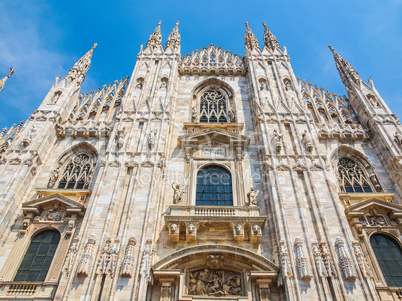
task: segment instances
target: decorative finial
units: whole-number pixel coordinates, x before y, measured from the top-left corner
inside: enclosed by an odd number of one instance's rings
[[[179,25],[179,21],[176,21],[176,26],[178,26]]]
[[[162,21],[160,20],[159,19],[158,26],[160,26]]]
[[[329,49],[333,52],[334,52],[334,48],[330,45],[328,45]]]
[[[14,67],[10,67],[10,72],[2,79],[0,79],[0,93],[1,91],[4,87],[7,80],[15,71],[15,68]]]
[[[266,22],[264,20],[262,23],[265,28],[267,27],[266,24]]]
[[[245,22],[246,27],[249,28],[249,22]]]
[[[7,76],[8,78],[15,72],[15,68],[14,67],[10,67],[10,71]]]
[[[94,43],[92,47],[92,51],[93,50],[97,47],[97,43]]]

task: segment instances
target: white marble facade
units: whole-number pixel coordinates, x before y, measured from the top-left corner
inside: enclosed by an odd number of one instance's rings
[[[371,81],[367,84],[346,60],[333,50],[336,65],[349,96],[340,96],[296,78],[286,51],[266,26],[261,46],[246,22],[244,57],[212,44],[184,56],[180,51],[180,35],[177,23],[163,48],[160,21],[145,47],[141,47],[132,76],[123,78],[84,95],[81,91],[81,84],[89,68],[95,46],[77,62],[64,79],[57,78],[43,102],[27,121],[2,132],[0,138],[0,300],[251,300],[401,300],[402,288],[388,285],[370,243],[371,235],[386,235],[401,246],[402,216],[401,196],[402,129],[398,119],[389,109]],[[28,249],[36,235],[49,230],[58,231],[60,239],[44,281],[17,281],[16,277]],[[230,176],[232,189],[230,203],[214,205],[197,204],[197,180],[206,168],[218,168]],[[350,191],[349,179],[365,191]]]

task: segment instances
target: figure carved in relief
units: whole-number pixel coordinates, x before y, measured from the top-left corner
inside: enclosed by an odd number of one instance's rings
[[[260,192],[260,190],[254,191],[254,188],[252,187],[251,186],[250,191],[247,195],[249,203],[249,206],[257,206],[257,197]]]
[[[173,202],[175,204],[179,204],[181,202],[182,198],[182,192],[180,188],[181,188],[180,184],[174,182],[172,185],[173,191],[174,189]]]
[[[195,228],[194,224],[189,224],[187,230],[187,234],[191,234],[190,235],[194,233],[196,228]]]
[[[235,227],[235,234],[238,235],[242,235],[243,229],[242,225],[240,224],[236,224]]]
[[[242,291],[241,286],[241,279],[240,274],[235,272],[223,270],[216,270],[202,269],[204,270],[194,271],[189,273],[189,279],[190,277],[188,295],[199,295],[220,297],[225,296],[237,296],[241,295]]]
[[[255,235],[260,235],[261,233],[261,229],[259,225],[253,225],[252,228],[252,234]]]

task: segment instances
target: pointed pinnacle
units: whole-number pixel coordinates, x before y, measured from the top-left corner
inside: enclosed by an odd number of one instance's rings
[[[329,49],[333,52],[335,51],[333,47],[330,45],[328,45]]]
[[[93,50],[97,47],[97,43],[94,43],[92,47],[92,51]]]

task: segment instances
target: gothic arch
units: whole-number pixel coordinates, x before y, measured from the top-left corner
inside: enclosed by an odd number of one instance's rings
[[[225,245],[212,245],[208,244],[206,245],[201,245],[184,248],[169,255],[163,258],[153,265],[152,270],[174,269],[183,264],[193,257],[202,257],[202,255],[214,254],[231,255],[239,262],[248,265],[255,270],[272,272],[276,273],[279,271],[279,267],[266,258],[258,254],[247,249],[235,246]]]
[[[62,189],[87,189],[91,183],[92,179],[98,159],[98,153],[94,146],[86,142],[82,142],[72,147],[61,155],[58,160],[58,164],[51,174],[47,185],[49,189],[55,186]]]
[[[359,166],[362,171],[364,176],[371,187],[372,192],[381,192],[385,191],[384,186],[380,183],[379,179],[380,179],[373,165],[367,157],[360,152],[353,148],[346,145],[342,145],[334,151],[331,156],[331,163],[334,171],[338,180],[338,186],[342,191],[342,185],[341,180],[339,176],[339,172],[338,165],[339,161],[344,158],[348,160],[352,160]]]
[[[186,298],[186,300],[199,300],[200,297],[223,297],[228,296],[231,300],[237,296],[245,299],[249,294],[258,290],[263,293],[268,293],[261,290],[268,290],[269,285],[275,280],[279,269],[274,263],[258,254],[243,248],[226,245],[212,245],[202,245],[185,248],[178,251],[162,259],[152,267],[154,279],[159,280],[161,293],[171,297],[170,291],[178,290],[180,298]],[[154,281],[155,290],[158,290],[157,281]]]
[[[222,112],[218,109],[216,113],[217,121],[210,121],[209,118],[211,117],[207,117],[208,121],[206,122],[219,122],[217,123],[223,122],[225,123],[236,122],[237,118],[235,102],[234,96],[235,94],[233,89],[228,84],[223,81],[216,78],[211,78],[203,81],[194,87],[192,91],[193,97],[193,105],[192,105],[196,112],[196,116],[193,116],[193,121],[200,121],[201,111],[200,113],[201,105],[201,99],[210,91],[216,91],[219,96],[224,100],[224,104],[221,104],[225,107]],[[223,114],[225,121],[220,121],[220,116]],[[207,111],[210,109],[208,107]]]

